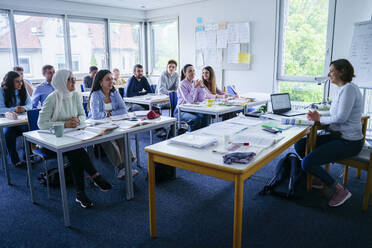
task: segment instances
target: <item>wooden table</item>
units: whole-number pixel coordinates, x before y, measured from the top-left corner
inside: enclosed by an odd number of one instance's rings
[[[252,162],[246,165],[242,164],[237,164],[227,165],[223,163],[221,154],[216,154],[211,151],[216,147],[211,147],[203,149],[199,149],[180,145],[170,144],[168,140],[152,145],[146,147],[145,150],[148,154],[149,207],[150,227],[150,235],[153,239],[157,236],[156,223],[155,175],[155,171],[154,167],[155,163],[159,163],[174,167],[180,168],[202,174],[233,182],[235,183],[234,204],[234,217],[233,240],[233,248],[241,247],[242,223],[243,203],[244,189],[243,191],[244,182],[256,172],[306,135],[309,127],[305,126],[295,126],[283,132],[284,138],[274,145],[258,154]],[[249,132],[264,133],[259,126],[247,128],[244,132]],[[223,146],[222,137],[218,137],[219,141],[219,146]],[[195,132],[203,132],[203,129],[201,129]]]

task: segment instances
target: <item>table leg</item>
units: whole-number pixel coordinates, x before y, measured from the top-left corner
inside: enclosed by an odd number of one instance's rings
[[[5,172],[5,174],[7,178],[8,185],[11,185],[10,174],[9,176],[8,165],[8,161],[7,157],[6,144],[4,134],[3,128],[0,128],[1,143],[2,151],[2,158],[3,168]]]
[[[58,151],[57,154],[57,160],[59,175],[60,184],[61,192],[62,204],[64,219],[64,223],[66,227],[70,227],[70,219],[69,214],[68,203],[66,187],[64,170],[63,153],[60,151]]]
[[[178,124],[178,128],[180,128],[181,122],[181,110],[179,107],[178,111],[177,115],[178,113],[178,122],[177,120]]]
[[[140,159],[139,146],[139,141],[138,134],[135,134],[135,138],[136,152],[137,166],[138,168],[142,168],[140,163]]]
[[[235,183],[234,204],[234,224],[233,243],[233,247],[236,248],[240,248],[241,246],[242,226],[242,217],[243,207],[244,187],[244,181],[239,174],[238,176],[235,176]]]
[[[133,181],[131,164],[131,160],[130,145],[129,135],[127,133],[125,134],[124,135],[124,140],[125,154],[124,152],[125,160],[125,166],[126,174],[125,172],[126,188],[126,199],[129,200],[133,198],[134,198]]]
[[[219,122],[219,114],[216,114],[216,123]]]
[[[149,152],[148,155],[148,179],[149,199],[149,210],[150,230],[150,237],[152,238],[156,238],[157,234],[156,229],[156,208],[155,187],[155,167],[152,156]]]
[[[22,137],[24,138],[24,142],[26,157],[27,168],[28,180],[30,191],[32,203],[35,203],[34,194],[33,186],[32,173],[32,166],[30,160],[30,148],[29,143],[26,138],[27,137]]]
[[[153,134],[152,130],[149,131],[150,135],[150,144],[153,144],[153,141],[152,132]],[[149,104],[149,109],[151,112],[152,108],[152,104]]]

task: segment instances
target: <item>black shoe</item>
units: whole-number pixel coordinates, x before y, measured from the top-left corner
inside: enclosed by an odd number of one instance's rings
[[[93,204],[86,195],[85,192],[78,192],[75,200],[76,202],[80,203],[81,207],[85,208],[89,208],[93,207]]]
[[[112,185],[105,180],[101,175],[99,175],[93,178],[94,185],[98,187],[101,191],[105,192],[111,189],[112,187]]]

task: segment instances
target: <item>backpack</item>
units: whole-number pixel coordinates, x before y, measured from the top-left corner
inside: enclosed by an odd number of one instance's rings
[[[58,187],[60,186],[59,173],[58,168],[51,168],[49,169],[48,170],[48,176],[49,186],[54,187]],[[72,170],[71,165],[68,165],[64,167],[65,181],[67,186],[68,185],[72,184],[73,180],[72,174]],[[41,185],[47,186],[47,181],[46,172],[41,172],[38,178],[38,179]]]
[[[291,199],[294,197],[296,184],[306,175],[301,168],[301,161],[297,154],[293,153],[289,153],[281,159],[279,161],[275,169],[275,174],[273,178],[269,181],[259,193],[261,195],[270,194],[277,195],[284,198]],[[288,180],[288,184],[286,192],[278,191],[274,189]]]

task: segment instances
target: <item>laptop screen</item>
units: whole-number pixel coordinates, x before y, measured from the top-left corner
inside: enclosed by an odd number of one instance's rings
[[[291,110],[291,105],[290,98],[288,93],[282,93],[278,94],[273,94],[271,95],[272,109],[273,112],[283,112]]]

